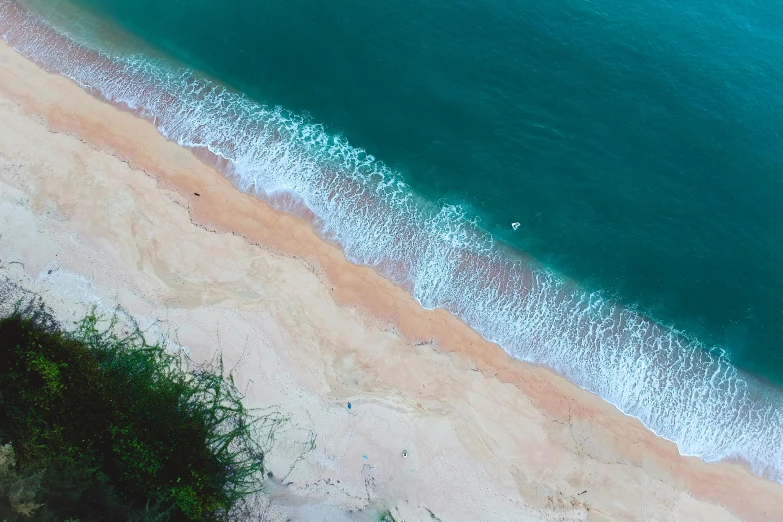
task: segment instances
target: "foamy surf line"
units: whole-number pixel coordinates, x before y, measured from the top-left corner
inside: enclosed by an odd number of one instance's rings
[[[322,236],[342,247],[350,261],[372,267],[407,290],[426,308],[445,307],[515,358],[549,368],[642,421],[651,431],[676,443],[681,453],[712,461],[736,458],[747,462],[755,474],[783,483],[783,391],[764,385],[737,371],[719,354],[628,309],[621,308],[597,294],[589,294],[568,285],[549,272],[526,265],[478,229],[461,207],[447,205],[439,208],[420,200],[389,168],[339,137],[326,134],[323,128],[277,107],[263,106],[186,70],[140,56],[102,54],[71,41],[9,0],[0,0],[0,33],[14,49],[51,71],[67,76],[87,90],[152,122],[162,135],[212,161],[241,190],[251,193],[281,209],[308,215]]]

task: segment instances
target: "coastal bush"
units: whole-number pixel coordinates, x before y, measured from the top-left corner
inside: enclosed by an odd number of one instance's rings
[[[222,363],[210,366],[195,366],[183,356],[169,353],[159,344],[149,343],[134,321],[121,326],[116,314],[105,328],[94,312],[81,320],[73,331],[65,331],[37,301],[0,319],[0,520],[151,520],[193,521],[225,520],[242,499],[258,490],[264,471],[264,449],[258,442],[267,426],[244,408],[232,377],[224,378]]]

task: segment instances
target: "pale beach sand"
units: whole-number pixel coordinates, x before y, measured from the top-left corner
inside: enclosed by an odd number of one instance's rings
[[[309,224],[237,191],[225,178],[184,149],[160,136],[151,124],[92,97],[69,80],[43,71],[4,44],[0,45],[0,273],[42,294],[65,320],[94,303],[109,311],[119,305],[148,324],[154,322],[200,361],[222,350],[227,369],[232,367],[249,406],[274,407],[292,417],[271,455],[270,470],[285,483],[274,489],[275,518],[298,520],[372,519],[388,508],[398,521],[433,520],[430,511],[442,521],[591,520],[783,520],[783,486],[751,475],[740,463],[709,463],[679,455],[674,444],[659,438],[609,404],[548,371],[516,361],[443,310],[425,311],[409,295],[371,270],[350,264],[338,248],[320,239]],[[316,436],[315,446],[302,454],[312,433]]]

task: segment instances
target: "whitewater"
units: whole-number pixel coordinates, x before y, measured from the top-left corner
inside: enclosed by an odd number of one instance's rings
[[[277,208],[309,218],[322,236],[340,246],[352,263],[370,266],[407,290],[424,308],[446,308],[515,358],[550,369],[642,421],[653,432],[676,443],[680,452],[710,461],[737,459],[747,462],[755,474],[783,483],[783,391],[736,370],[722,352],[611,301],[599,292],[588,292],[494,240],[464,206],[431,203],[416,195],[399,175],[368,153],[304,117],[277,107],[262,105],[188,69],[151,56],[96,48],[28,14],[10,0],[0,0],[0,33],[13,48],[50,71],[64,75],[91,92],[154,123],[162,135],[212,162],[241,190],[254,195]]]

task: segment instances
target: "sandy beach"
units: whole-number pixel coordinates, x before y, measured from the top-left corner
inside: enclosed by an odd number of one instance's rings
[[[278,211],[234,188],[230,182],[187,150],[165,140],[151,124],[95,98],[69,80],[46,72],[0,43],[0,274],[42,295],[66,322],[95,304],[109,313],[118,305],[182,346],[199,362],[221,353],[251,407],[273,408],[290,417],[271,454],[271,520],[373,520],[388,510],[398,521],[639,520],[783,520],[783,486],[752,475],[741,463],[709,463],[679,454],[675,444],[655,436],[636,420],[547,370],[515,361],[444,310],[425,311],[404,291],[370,269],[350,264],[338,248],[320,239],[307,221]]]

